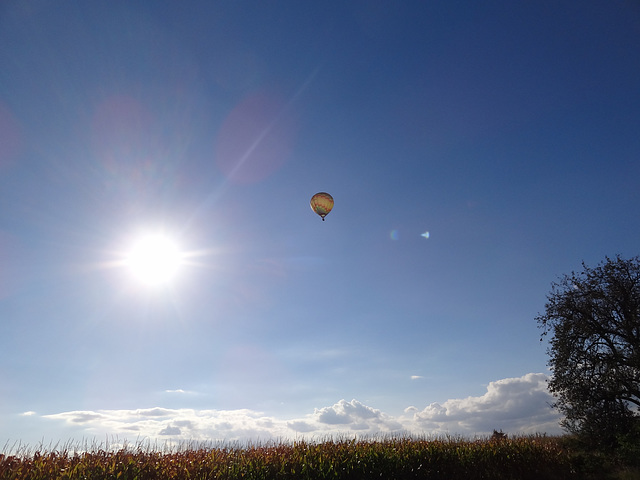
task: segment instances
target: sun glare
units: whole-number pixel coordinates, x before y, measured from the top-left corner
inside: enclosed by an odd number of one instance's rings
[[[163,234],[149,234],[139,238],[132,246],[125,258],[125,263],[135,278],[142,283],[148,286],[157,286],[166,284],[174,279],[183,261],[183,255],[177,243],[169,237]]]

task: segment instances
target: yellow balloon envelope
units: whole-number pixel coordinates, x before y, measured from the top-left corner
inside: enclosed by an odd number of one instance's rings
[[[310,205],[313,211],[321,217],[323,221],[325,216],[331,211],[334,205],[333,197],[329,193],[321,192],[316,194],[311,198]]]

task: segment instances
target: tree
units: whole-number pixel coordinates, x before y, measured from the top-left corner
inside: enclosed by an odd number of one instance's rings
[[[602,446],[613,446],[620,437],[637,430],[640,404],[640,256],[625,260],[618,255],[614,260],[609,258],[594,268],[588,268],[583,261],[583,272],[563,276],[559,282],[553,284],[544,313],[535,318],[543,331],[541,339],[550,332],[549,363],[552,373],[548,387],[557,399],[555,406],[566,416],[562,426],[573,433],[582,434]]]

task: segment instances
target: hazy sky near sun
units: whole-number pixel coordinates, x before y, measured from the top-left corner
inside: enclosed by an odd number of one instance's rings
[[[417,1],[366,1],[71,2],[4,1],[0,10],[0,444],[103,437],[175,439],[259,439],[404,431],[474,435],[493,431],[558,433],[558,415],[548,407],[546,352],[534,320],[558,276],[616,255],[637,256],[640,230],[640,6],[630,1],[485,2]],[[336,205],[324,222],[308,206],[312,195],[323,190],[333,195]]]

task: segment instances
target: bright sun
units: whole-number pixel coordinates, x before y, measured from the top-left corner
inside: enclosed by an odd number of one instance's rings
[[[148,286],[158,286],[167,284],[174,279],[183,261],[184,256],[176,242],[169,237],[163,234],[147,234],[139,238],[135,241],[125,257],[125,264],[137,280]]]

